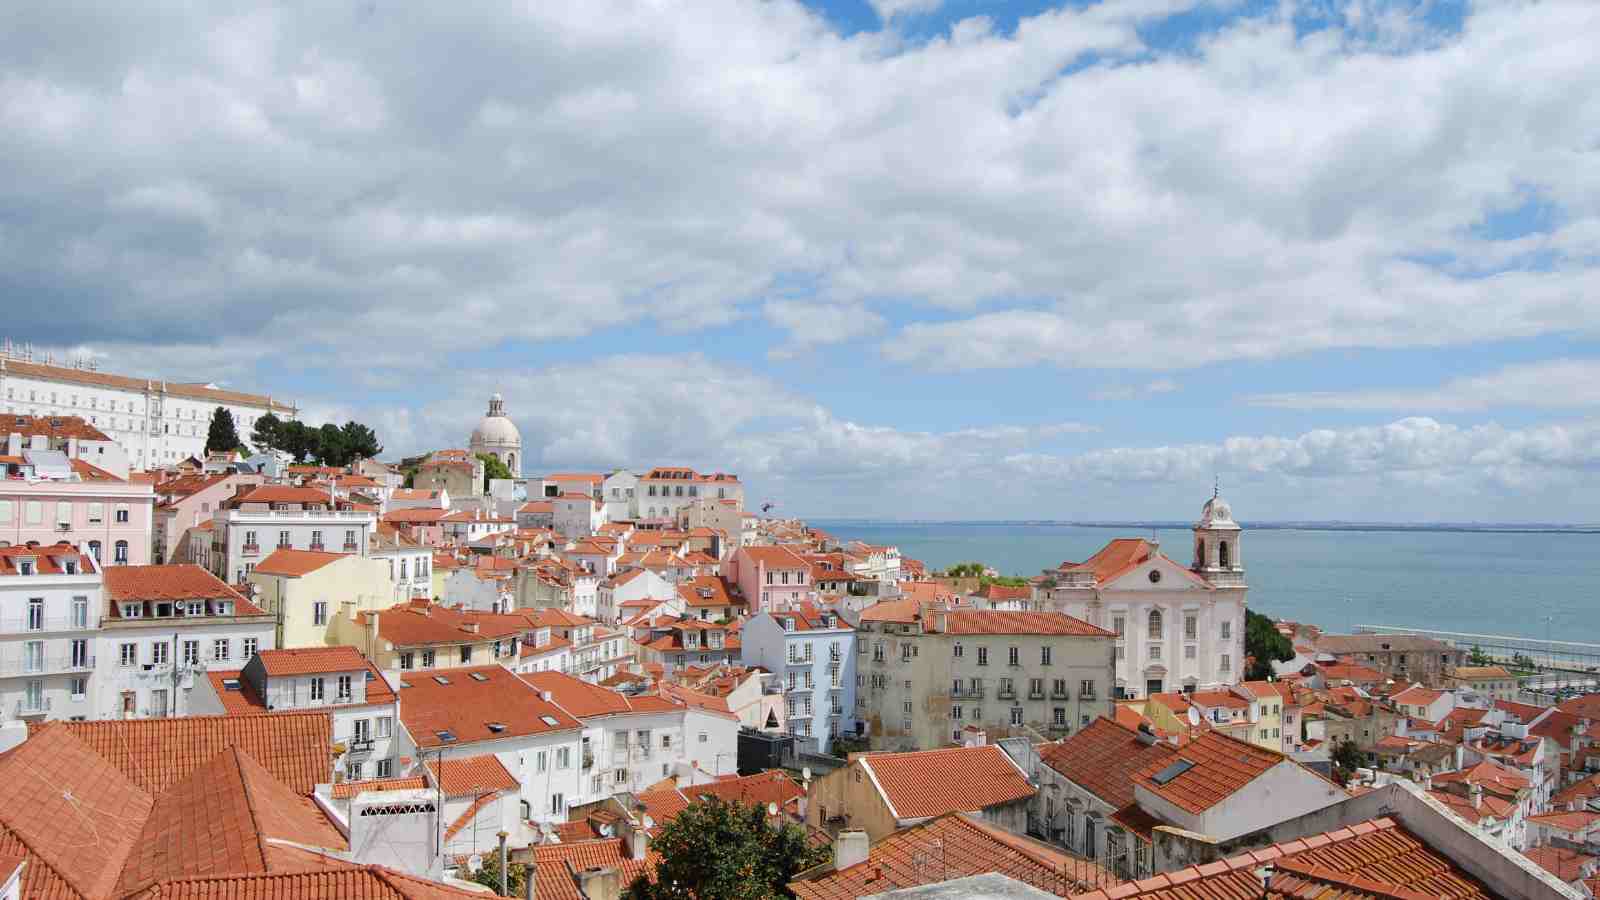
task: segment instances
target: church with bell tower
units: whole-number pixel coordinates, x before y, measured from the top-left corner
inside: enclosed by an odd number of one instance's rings
[[[1047,572],[1055,584],[1039,593],[1044,606],[1109,630],[1115,635],[1114,697],[1141,698],[1164,692],[1194,692],[1226,689],[1244,678],[1246,582],[1241,550],[1242,529],[1216,488],[1193,528],[1193,558],[1188,567],[1167,556],[1156,538],[1117,537],[1084,562],[1068,562]]]

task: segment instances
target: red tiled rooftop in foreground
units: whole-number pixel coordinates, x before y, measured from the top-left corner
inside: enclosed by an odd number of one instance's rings
[[[1205,865],[1191,867],[1079,895],[1084,900],[1198,900],[1202,898],[1249,900],[1256,898],[1321,898],[1325,900],[1359,900],[1366,898],[1395,898],[1401,900],[1492,900],[1493,896],[1484,886],[1391,819],[1380,818],[1322,834],[1278,844]],[[1272,878],[1264,890],[1258,871],[1269,864]]]
[[[1153,778],[1169,765],[1168,760],[1155,760],[1133,775],[1134,782],[1162,798],[1192,813],[1204,812],[1230,796],[1273,767],[1287,759],[1282,755],[1216,732],[1204,732],[1178,751],[1178,759],[1190,762],[1194,766],[1161,784]]]
[[[1040,746],[1041,761],[1076,784],[1090,791],[1113,807],[1122,808],[1134,803],[1134,774],[1147,767],[1163,768],[1178,756],[1178,750],[1169,744],[1140,742],[1137,731],[1103,716],[1065,740]]]
[[[990,806],[1027,798],[1036,792],[1024,774],[997,745],[986,745],[902,753],[875,753],[858,757],[858,763],[869,769],[899,819],[931,817],[953,812],[974,812]]]
[[[499,791],[515,789],[520,785],[493,753],[467,757],[455,757],[443,760],[442,769],[437,761],[430,761],[425,764],[445,795],[453,797],[492,794]]]
[[[972,875],[995,872],[1058,896],[1074,895],[1094,884],[1116,882],[1116,877],[1093,863],[1071,856],[1059,849],[1008,832],[961,814],[948,814],[892,834],[871,846],[867,861],[839,871],[824,871],[813,877],[788,884],[799,900],[845,900]],[[939,866],[930,868],[927,854],[934,845],[940,848]]]
[[[291,577],[301,577],[347,557],[347,554],[288,549],[277,549],[265,558],[253,571],[258,574]]]
[[[258,653],[268,675],[273,677],[364,670],[367,666],[366,658],[355,647],[345,646],[265,650]]]
[[[453,745],[582,728],[580,722],[555,704],[541,699],[538,691],[501,666],[486,666],[407,672],[402,677],[400,696],[401,718],[419,747],[431,749],[449,744]],[[452,736],[447,740],[442,733]]]

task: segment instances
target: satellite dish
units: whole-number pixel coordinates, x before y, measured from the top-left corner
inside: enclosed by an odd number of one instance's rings
[[[769,802],[767,809],[769,816],[775,817],[778,813],[778,807],[776,802]]]
[[[468,857],[467,866],[470,872],[476,873],[482,870],[483,866],[483,857],[479,854],[474,854]]]
[[[1187,712],[1187,717],[1191,726],[1198,726],[1200,723],[1200,716],[1197,709],[1190,707]]]
[[[802,778],[806,781],[810,781],[812,777],[812,773],[808,766],[802,769]]]

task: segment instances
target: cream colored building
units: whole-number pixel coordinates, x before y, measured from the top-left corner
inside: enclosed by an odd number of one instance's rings
[[[352,555],[296,550],[279,550],[266,557],[248,576],[255,589],[255,603],[275,617],[277,646],[286,649],[340,644],[334,623],[340,617],[351,620],[357,612],[384,609],[402,600],[397,583],[390,581],[388,561]]]
[[[965,726],[976,726],[992,737],[1016,735],[1057,738],[1112,712],[1112,633],[1062,614],[963,609],[933,612],[927,619],[910,611],[916,601],[890,601],[864,610],[858,634],[856,719],[864,724],[873,749],[928,749],[957,743]]]
[[[1488,666],[1458,666],[1445,679],[1445,684],[1474,691],[1497,700],[1515,701],[1520,691],[1520,683],[1517,677],[1502,666],[1492,665]]]

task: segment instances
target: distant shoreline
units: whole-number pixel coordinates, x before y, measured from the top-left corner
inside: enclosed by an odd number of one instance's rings
[[[1383,532],[1494,533],[1588,535],[1600,534],[1600,524],[1576,525],[1540,523],[1532,524],[1489,523],[1412,523],[1306,522],[1240,522],[1241,527],[1251,530],[1273,530],[1347,532]],[[907,520],[820,517],[804,519],[812,524],[838,523],[853,526],[925,526],[929,525],[983,527],[1075,527],[1130,530],[1186,530],[1193,527],[1193,522],[1159,521],[1075,521],[1053,520]]]

